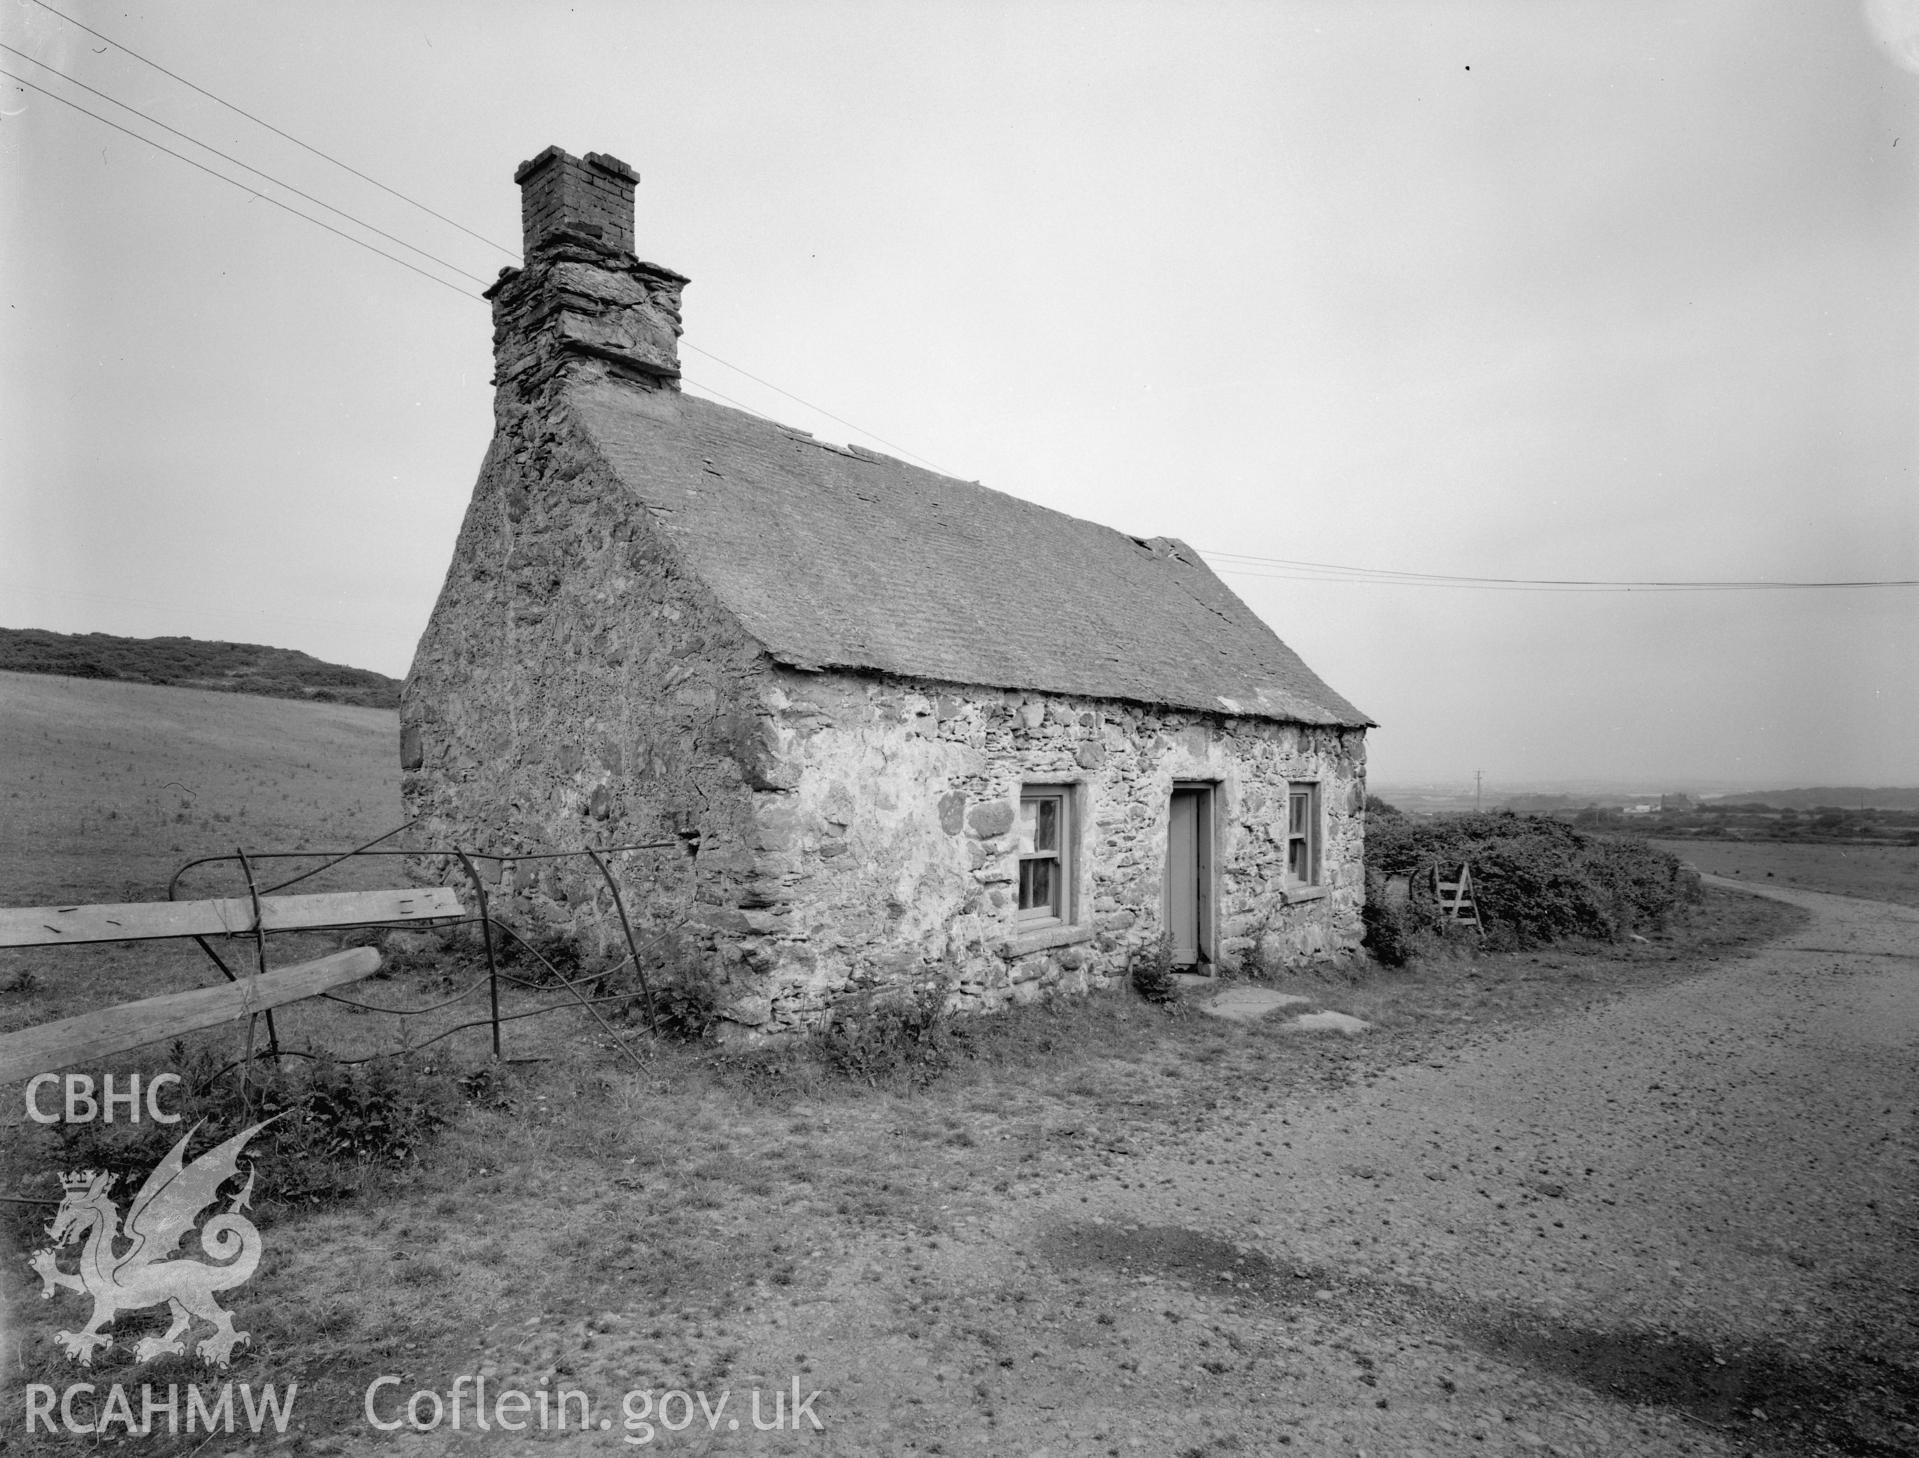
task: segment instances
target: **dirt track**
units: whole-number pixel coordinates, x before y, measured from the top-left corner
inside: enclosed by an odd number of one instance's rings
[[[1783,889],[1769,893],[1815,913],[1804,931],[1723,969],[1506,1036],[1484,1036],[1429,1064],[1388,1069],[1369,1085],[1305,1103],[1229,1104],[1189,1144],[1127,1160],[1125,1188],[1068,1181],[1013,1203],[961,1247],[925,1255],[926,1329],[902,1342],[850,1281],[805,1341],[848,1453],[931,1449],[1001,1453],[1648,1453],[1919,1451],[1919,1084],[1919,911]],[[1016,1351],[992,1345],[1009,1325],[1048,1334]]]

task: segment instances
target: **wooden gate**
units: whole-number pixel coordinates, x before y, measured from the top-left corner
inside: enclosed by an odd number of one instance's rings
[[[1432,869],[1433,887],[1442,918],[1452,921],[1468,923],[1483,936],[1484,928],[1477,907],[1469,863],[1460,863],[1456,874],[1449,879],[1444,870],[1436,864]]]

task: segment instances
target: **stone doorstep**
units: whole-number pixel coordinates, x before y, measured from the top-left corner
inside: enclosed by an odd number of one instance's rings
[[[1312,999],[1303,996],[1278,992],[1266,988],[1241,985],[1230,985],[1199,1005],[1199,1010],[1209,1015],[1230,1020],[1247,1022],[1256,1021],[1282,1009],[1311,1007]]]
[[[1221,984],[1215,979],[1195,974],[1174,974],[1174,980],[1202,1013],[1232,1021],[1253,1022],[1288,1009],[1312,1007],[1314,998],[1243,984]],[[1336,1011],[1301,1012],[1287,1019],[1286,1028],[1302,1032],[1336,1032],[1352,1036],[1370,1029],[1370,1022]]]
[[[1348,1014],[1332,1011],[1319,1011],[1293,1017],[1285,1024],[1288,1028],[1303,1032],[1338,1032],[1350,1036],[1362,1033],[1374,1026],[1367,1021]]]

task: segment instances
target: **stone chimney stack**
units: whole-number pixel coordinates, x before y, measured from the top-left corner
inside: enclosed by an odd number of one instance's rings
[[[496,368],[494,382],[504,401],[509,395],[529,402],[561,375],[607,375],[652,388],[677,390],[680,374],[677,347],[684,276],[634,257],[635,171],[619,158],[598,152],[579,158],[550,146],[514,172],[522,191],[524,267],[506,270],[486,295],[494,306]]]

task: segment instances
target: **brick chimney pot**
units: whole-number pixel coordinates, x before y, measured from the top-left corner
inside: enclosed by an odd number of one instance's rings
[[[631,166],[611,154],[589,153],[581,159],[552,145],[516,168],[514,178],[522,189],[523,248],[528,259],[540,247],[563,233],[593,239],[613,252],[630,254],[634,251],[635,189],[640,178]]]

